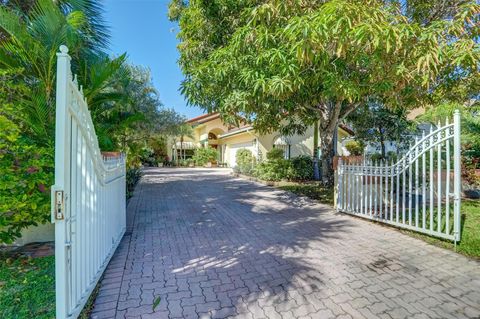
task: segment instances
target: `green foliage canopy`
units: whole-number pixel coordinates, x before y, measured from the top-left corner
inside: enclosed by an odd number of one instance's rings
[[[478,73],[479,45],[475,40],[479,33],[479,18],[480,6],[473,1],[465,1],[453,10],[427,22],[424,13],[420,14],[420,7],[409,6],[405,10],[398,1],[363,0],[359,1],[338,0],[324,1],[302,0],[282,1],[278,0],[258,1],[253,0],[187,1],[173,0],[170,5],[170,17],[180,24],[180,64],[186,77],[181,89],[189,102],[211,111],[219,111],[226,121],[235,122],[243,118],[254,124],[255,129],[262,131],[281,130],[285,133],[302,132],[319,119],[321,138],[323,178],[331,179],[333,133],[337,124],[358,106],[373,98],[391,107],[406,107],[428,104],[434,91],[439,92],[448,79],[465,80]]]
[[[408,120],[406,110],[400,108],[392,110],[387,108],[383,105],[368,103],[357,108],[348,118],[349,123],[355,132],[355,139],[362,144],[366,144],[370,143],[374,145],[380,145],[381,151],[381,158],[386,159],[387,156],[385,143],[388,141],[395,142],[398,148],[410,141],[411,135],[414,131],[414,126],[412,122]]]

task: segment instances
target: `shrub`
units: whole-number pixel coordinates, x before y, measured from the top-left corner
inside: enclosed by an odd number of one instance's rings
[[[147,166],[157,166],[158,162],[158,161],[155,156],[153,149],[149,148],[143,148],[140,153],[140,160],[142,163],[143,164]]]
[[[388,151],[390,152],[387,152],[386,156],[388,161],[391,162],[396,163],[398,161],[398,157],[396,152],[392,151]]]
[[[208,147],[206,148],[200,148],[196,149],[194,155],[193,154],[193,159],[196,165],[200,166],[204,166],[205,165],[209,162],[215,162],[217,158],[218,154],[216,150],[212,148]]]
[[[0,238],[0,242],[10,243],[21,235],[21,230],[29,226],[48,222],[50,215],[50,187],[53,183],[53,176],[54,164],[52,147],[42,147],[34,144],[27,139],[21,136],[19,127],[6,117],[0,114]]]
[[[192,158],[187,158],[189,159],[183,159],[179,160],[178,165],[178,166],[183,167],[185,167],[194,166],[195,162]]]
[[[314,172],[314,167],[313,160],[310,156],[302,155],[291,159],[293,169],[293,173],[292,176],[288,176],[289,179],[296,180],[310,180],[313,178]]]
[[[267,160],[275,160],[284,159],[284,150],[280,148],[272,148],[271,150],[266,153]]]
[[[40,138],[36,139],[29,134],[41,128],[30,123],[26,126],[23,118],[24,112],[20,97],[32,94],[22,82],[16,83],[10,75],[15,74],[0,70],[0,199],[0,243],[11,243],[21,235],[21,230],[29,226],[48,222],[50,218],[50,187],[53,183],[54,161],[54,152],[53,145],[49,143],[49,139]],[[47,131],[50,127],[45,127]]]
[[[240,173],[250,175],[252,172],[255,165],[255,159],[251,151],[247,149],[241,149],[237,151],[236,156],[236,162],[237,166],[234,169]]]
[[[383,159],[382,154],[378,153],[375,153],[370,155],[370,160],[374,162],[377,162]]]
[[[349,152],[351,156],[359,156],[363,154],[363,150],[364,150],[363,146],[360,142],[353,140],[346,142],[345,147]]]
[[[133,196],[133,194],[135,187],[140,179],[142,175],[142,170],[138,167],[128,167],[126,173],[126,185],[127,199]]]
[[[292,162],[290,160],[282,159],[277,159],[273,160],[269,160],[265,162],[260,163],[255,166],[254,172],[254,176],[260,179],[268,181],[278,181],[286,179],[290,179],[291,176],[294,176],[294,170]]]

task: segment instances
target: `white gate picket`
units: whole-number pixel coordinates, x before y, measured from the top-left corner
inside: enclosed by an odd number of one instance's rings
[[[126,224],[125,181],[125,156],[107,158],[103,157],[100,151],[92,120],[81,87],[79,88],[76,77],[72,77],[68,48],[61,46],[57,58],[56,115],[55,150],[55,184],[52,188],[52,221],[55,225],[56,308],[56,319],[77,318],[96,285],[125,232]]]
[[[338,183],[337,210],[346,213],[370,219],[457,242],[460,238],[461,171],[460,164],[460,112],[455,110],[453,125],[447,120],[444,126],[438,124],[435,130],[431,129],[428,134],[416,139],[414,145],[397,163],[388,165],[382,162],[377,163],[365,162],[360,165],[356,164],[344,163],[340,159],[338,167]],[[451,213],[451,197],[453,197],[453,217]],[[451,184],[453,180],[453,194],[451,190]],[[450,151],[453,146],[453,155]]]

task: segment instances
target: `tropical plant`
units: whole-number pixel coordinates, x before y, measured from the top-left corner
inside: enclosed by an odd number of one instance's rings
[[[186,154],[183,147],[184,147],[185,138],[187,137],[192,139],[193,137],[193,129],[191,125],[187,123],[182,123],[176,127],[174,134],[178,139],[180,143],[180,152],[179,157],[183,159],[184,161],[186,158]],[[180,158],[177,158],[177,162],[178,160]]]
[[[0,243],[10,243],[19,236],[22,229],[28,226],[47,222],[49,218],[50,198],[49,188],[53,181],[53,150],[51,145],[43,146],[36,145],[32,140],[22,135],[22,123],[19,119],[19,110],[15,108],[12,97],[25,94],[28,90],[25,85],[17,84],[12,80],[15,76],[11,76],[0,70],[0,79],[3,84],[0,88],[0,211]]]
[[[255,164],[255,159],[251,151],[247,149],[241,149],[236,152],[235,156],[236,160],[236,166],[234,169],[238,171],[239,173],[244,174],[250,175],[252,172],[254,168]]]
[[[210,162],[211,163],[216,161],[218,153],[216,152],[218,151],[213,148],[209,147],[205,147],[203,148],[199,148],[195,149],[195,152],[193,156],[193,159],[196,165],[201,166],[203,166]]]
[[[172,0],[170,4],[170,18],[179,22],[180,56],[179,63],[185,75],[182,91],[191,104],[198,105],[209,111],[218,111],[227,122],[248,121],[259,132],[279,130],[286,134],[290,132],[304,133],[307,127],[318,121],[321,134],[320,140],[323,183],[332,183],[333,177],[334,133],[338,123],[358,107],[374,100],[391,108],[429,105],[434,94],[445,94],[447,85],[450,91],[458,83],[465,83],[478,76],[479,45],[477,40],[480,28],[479,19],[480,6],[474,0],[464,1],[450,8],[435,5],[436,1],[422,1],[423,6],[415,5],[415,1],[346,0],[240,1],[194,1]]]
[[[363,154],[364,148],[362,144],[359,141],[355,140],[351,140],[345,143],[345,148],[347,149],[351,156],[359,156]]]
[[[314,176],[314,164],[311,156],[302,155],[302,156],[295,157],[290,160],[292,164],[292,168],[291,175],[287,177],[292,180],[303,180],[301,181],[311,180]]]
[[[61,1],[39,0],[32,3],[31,9],[22,8],[26,11],[21,11],[16,1],[9,6],[0,5],[0,32],[4,39],[0,45],[0,68],[7,70],[18,69],[23,69],[24,80],[31,92],[22,99],[23,120],[27,122],[30,130],[36,141],[47,145],[53,135],[55,81],[56,77],[56,54],[60,45],[67,45],[71,56],[77,61],[100,54],[105,49],[108,42],[108,32],[101,16],[102,12],[101,7],[94,0],[65,0]]]
[[[267,160],[275,160],[284,159],[284,150],[280,148],[273,148],[267,152],[266,155]]]
[[[127,64],[125,54],[112,58],[105,53],[108,46],[108,30],[102,17],[103,10],[100,2],[92,0],[34,0],[28,1],[0,0],[0,142],[0,241],[11,241],[18,237],[22,228],[47,221],[49,217],[49,187],[53,182],[53,152],[55,108],[56,56],[60,45],[67,45],[72,59],[72,68],[83,88],[89,107],[102,150],[119,150],[127,153],[128,168],[137,167],[141,162],[142,151],[152,141],[165,140],[175,126],[185,120],[174,111],[162,108],[148,70]],[[127,173],[127,183],[130,188],[136,183],[136,174]]]

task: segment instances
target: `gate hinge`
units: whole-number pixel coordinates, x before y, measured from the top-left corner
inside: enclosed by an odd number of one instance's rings
[[[58,220],[62,220],[64,219],[65,201],[64,191],[57,190],[56,192],[55,190],[55,219]]]

